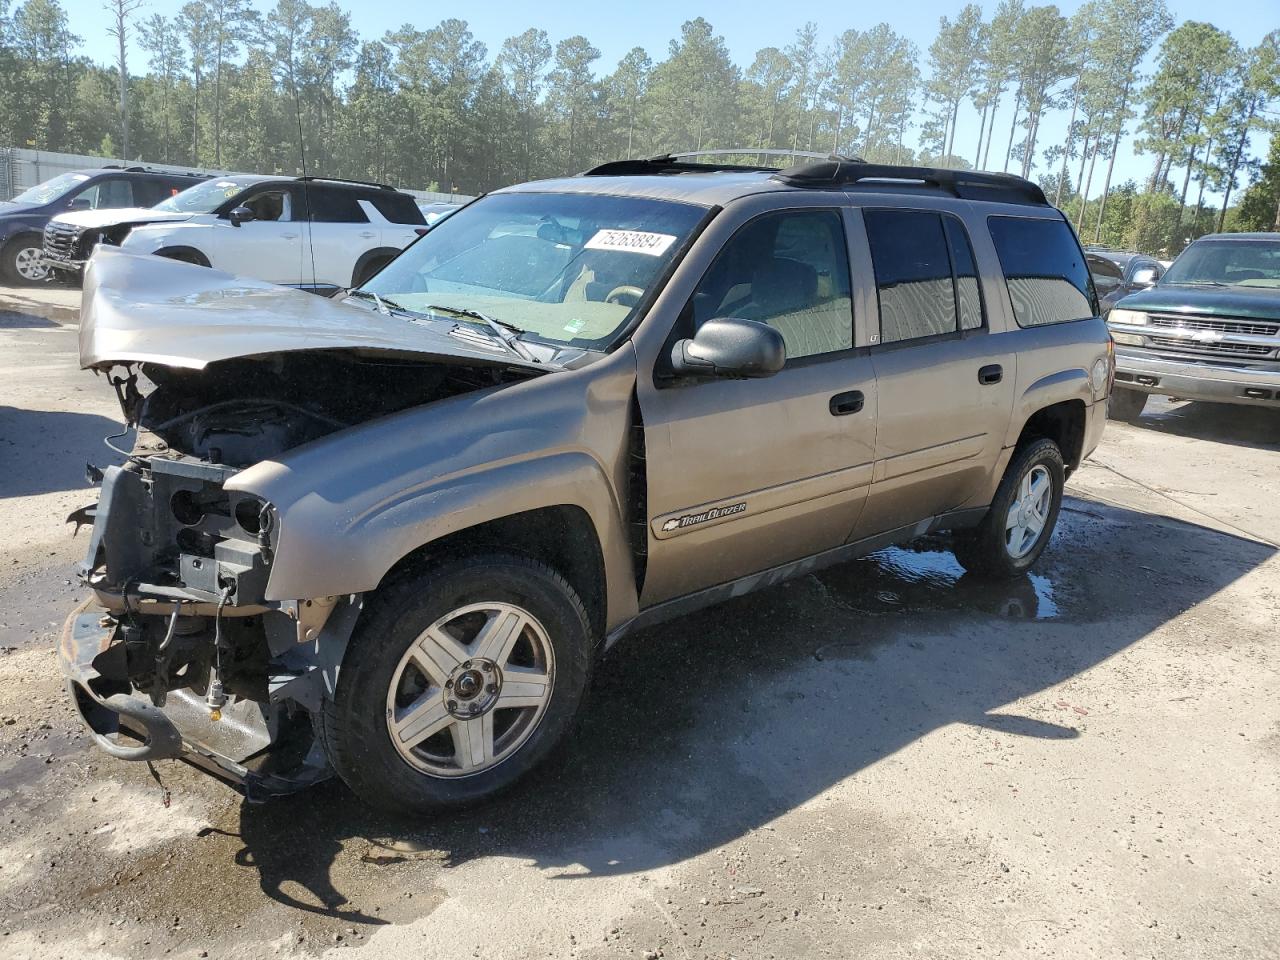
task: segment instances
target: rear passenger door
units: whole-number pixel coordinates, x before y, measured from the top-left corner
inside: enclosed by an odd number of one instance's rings
[[[862,210],[877,293],[879,328],[871,353],[878,393],[878,422],[874,474],[867,505],[851,538],[856,539],[892,530],[966,505],[983,495],[990,472],[998,459],[1010,415],[1015,357],[996,348],[998,338],[990,335],[971,242],[961,218],[948,213],[894,208]]]
[[[354,268],[362,254],[380,245],[380,232],[377,225],[371,223],[354,190],[311,183],[303,190],[310,203],[310,247],[304,250],[305,283],[321,286],[346,287],[351,285]]]
[[[662,381],[639,391],[646,449],[648,544],[649,560],[641,600],[644,607],[840,546],[857,519],[866,496],[875,444],[875,379],[865,349],[855,349],[853,303],[845,215],[840,209],[817,207],[773,211],[746,218],[726,240],[695,287],[672,337],[686,337],[712,318],[735,317],[765,322],[782,332],[788,354],[784,369],[770,378],[747,380]]]

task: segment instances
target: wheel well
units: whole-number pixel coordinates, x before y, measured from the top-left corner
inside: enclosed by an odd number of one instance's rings
[[[352,286],[357,286],[361,283],[365,271],[375,262],[384,261],[379,264],[379,269],[399,254],[399,250],[392,248],[376,248],[365,253],[358,259],[352,273]]]
[[[1038,410],[1025,423],[1017,442],[1019,448],[1036,439],[1045,438],[1053,440],[1061,450],[1068,473],[1078,467],[1082,457],[1086,418],[1086,410],[1084,402],[1078,399],[1060,402]]]
[[[209,259],[198,249],[186,246],[163,248],[154,252],[155,256],[162,257],[205,267],[211,267]]]
[[[598,538],[589,516],[582,508],[570,505],[558,505],[514,514],[459,531],[426,544],[402,558],[385,575],[382,582],[408,575],[424,564],[445,558],[495,550],[520,554],[545,563],[570,583],[586,606],[595,638],[603,637],[606,620],[604,562]]]

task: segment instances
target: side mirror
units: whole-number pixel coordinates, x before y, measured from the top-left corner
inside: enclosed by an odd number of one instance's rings
[[[72,211],[82,211],[92,209],[91,201],[86,198],[74,198],[68,204],[68,209]]]
[[[673,345],[671,356],[672,369],[677,376],[696,377],[759,378],[772,376],[782,369],[786,361],[785,344],[780,332],[765,323],[737,318],[716,318],[703,324],[692,339],[683,339]]]
[[[1158,279],[1156,268],[1147,267],[1136,270],[1129,284],[1131,290],[1143,290],[1148,289],[1154,286]]]
[[[231,209],[228,215],[233,226],[238,227],[244,223],[256,220],[256,216],[252,209],[245,206],[239,206]]]

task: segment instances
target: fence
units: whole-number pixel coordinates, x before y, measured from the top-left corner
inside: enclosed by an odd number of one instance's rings
[[[145,166],[160,170],[218,175],[232,173],[227,171],[185,167],[169,163],[156,164],[139,161],[128,162],[116,159],[5,147],[0,147],[0,198],[10,198],[25,190],[66,172],[112,166]],[[473,198],[466,195],[399,188],[421,200],[462,203]]]

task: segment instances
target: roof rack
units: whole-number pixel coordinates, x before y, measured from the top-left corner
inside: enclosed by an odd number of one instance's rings
[[[774,173],[774,179],[792,186],[821,188],[842,187],[867,187],[900,185],[920,185],[938,188],[949,192],[958,198],[1049,206],[1041,187],[1028,180],[1009,174],[922,167],[874,164],[843,158],[831,159],[799,165]]]
[[[107,164],[100,168],[106,170],[118,170],[131,173],[144,173],[176,177],[183,176],[197,178],[207,178],[220,175],[191,171],[164,170],[142,165]]]
[[[395,187],[377,182],[326,176],[318,176],[310,175],[296,178],[301,182],[330,182],[357,185],[393,192],[398,192]]]
[[[723,162],[694,162],[689,158],[702,157],[801,157],[827,161],[861,162],[857,159],[822,153],[782,149],[742,147],[669,153],[641,159],[629,159],[607,162],[584,172],[582,176],[615,176],[723,172],[745,172],[778,173],[782,168],[775,165],[750,164]]]

